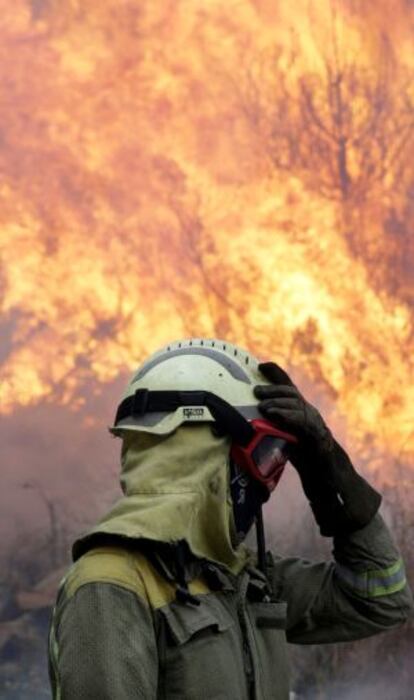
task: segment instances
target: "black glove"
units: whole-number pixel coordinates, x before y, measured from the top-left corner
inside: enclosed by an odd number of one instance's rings
[[[262,385],[255,387],[255,395],[260,401],[258,407],[264,417],[298,438],[298,444],[290,446],[290,460],[299,474],[305,494],[309,500],[322,535],[327,536],[346,534],[361,528],[370,522],[380,506],[381,496],[367,481],[356,472],[347,454],[334,438],[316,408],[307,402],[285,372],[273,362],[259,364],[258,368],[267,380],[273,383],[272,386]]]

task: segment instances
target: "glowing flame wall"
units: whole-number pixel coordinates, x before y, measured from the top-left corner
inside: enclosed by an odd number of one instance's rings
[[[1,412],[46,400],[81,405],[85,383],[100,387],[170,339],[187,335],[224,337],[285,365],[304,386],[307,380],[324,387],[343,416],[362,454],[373,445],[394,455],[414,452],[413,325],[413,268],[414,176],[412,55],[410,33],[414,17],[409,2],[360,3],[352,0],[279,3],[264,0],[228,2],[185,0],[166,2],[48,0],[1,2],[0,79],[0,208]]]

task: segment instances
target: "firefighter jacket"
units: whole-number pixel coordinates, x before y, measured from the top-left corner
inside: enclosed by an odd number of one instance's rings
[[[388,630],[405,621],[413,607],[401,557],[381,516],[377,514],[366,527],[351,534],[334,538],[333,561],[312,562],[298,558],[268,557],[267,579],[255,566],[254,554],[243,546],[233,547],[223,456],[225,445],[213,440],[204,425],[156,445],[153,437],[127,446],[122,455],[124,499],[93,530],[74,544],[74,563],[62,582],[53,614],[49,639],[49,663],[53,697],[57,700],[179,700],[289,700],[288,643],[309,644],[354,640]],[[178,563],[171,555],[176,541],[186,541],[187,556]],[[189,448],[188,436],[195,440],[202,460]],[[162,475],[167,467],[177,478],[168,484]],[[162,445],[161,457],[152,451]],[[210,509],[210,523],[203,510]],[[145,471],[150,462],[155,470]]]

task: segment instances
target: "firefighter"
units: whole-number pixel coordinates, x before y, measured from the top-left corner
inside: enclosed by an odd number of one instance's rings
[[[407,620],[413,605],[401,557],[378,510],[382,497],[359,475],[315,408],[307,402],[285,372],[273,362],[262,363],[244,350],[222,341],[193,339],[173,343],[149,358],[133,376],[118,409],[111,432],[122,439],[122,497],[91,531],[73,543],[73,563],[61,585],[53,614],[49,639],[49,664],[53,698],[63,700],[173,700],[286,700],[289,696],[289,664],[287,643],[312,644],[355,640],[394,628]],[[322,535],[333,538],[333,561],[313,563],[296,557],[282,558],[266,552],[261,511],[277,485],[287,459],[296,469]],[[257,531],[257,553],[247,547],[244,539],[255,522]]]

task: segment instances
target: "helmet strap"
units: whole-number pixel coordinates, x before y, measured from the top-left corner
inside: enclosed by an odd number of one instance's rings
[[[148,412],[171,412],[182,406],[207,406],[220,428],[230,435],[235,442],[242,445],[247,445],[254,435],[254,430],[250,424],[238,410],[227,402],[211,392],[205,391],[174,391],[170,390],[160,391],[150,391],[146,389],[139,389],[132,395],[124,399],[118,408],[114,423],[115,427],[121,420],[131,416],[138,418]]]

